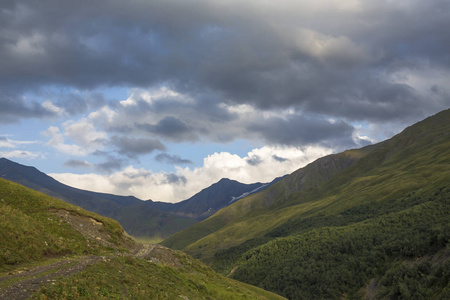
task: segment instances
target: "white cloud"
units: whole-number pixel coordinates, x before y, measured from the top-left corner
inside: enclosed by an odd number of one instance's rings
[[[84,118],[76,122],[70,121],[63,124],[65,132],[65,136],[69,138],[78,144],[85,147],[92,148],[101,148],[103,142],[107,137],[106,133],[96,130],[96,128],[88,119]]]
[[[37,143],[37,141],[24,141],[12,140],[4,136],[2,137],[0,137],[0,148],[14,148],[20,145],[24,145],[33,144]]]
[[[57,115],[63,115],[65,112],[65,110],[61,108],[54,105],[50,100],[47,100],[42,103],[42,107],[51,112]]]
[[[343,35],[337,36],[328,35],[311,30],[302,28],[295,31],[294,34],[290,31],[286,31],[286,35],[285,38],[287,43],[292,43],[297,50],[310,56],[322,62],[336,62],[340,64],[353,64],[372,60],[369,54],[363,47],[356,44],[349,38]]]
[[[45,158],[45,156],[43,153],[39,152],[35,152],[20,150],[14,150],[12,151],[0,151],[0,157],[11,158],[28,159]]]
[[[45,158],[44,154],[40,152],[36,152],[19,149],[16,149],[24,145],[34,144],[38,142],[34,141],[22,141],[12,140],[8,138],[5,136],[1,137],[0,138],[0,148],[10,148],[8,149],[16,148],[15,150],[5,151],[0,151],[0,157],[10,158],[29,159],[41,158]]]
[[[76,156],[84,156],[91,152],[87,149],[74,144],[66,144],[65,139],[59,128],[54,126],[50,126],[46,131],[42,132],[43,135],[51,139],[46,144],[64,153]]]
[[[78,188],[92,191],[112,193],[113,194],[124,194],[112,184],[107,176],[92,173],[88,174],[59,173],[52,174],[48,174],[48,175],[65,184]]]
[[[71,120],[64,122],[61,126],[63,130],[62,132],[59,127],[51,126],[41,134],[50,138],[51,139],[46,144],[64,153],[77,156],[85,156],[97,150],[103,150],[105,142],[108,137],[106,132],[98,130],[98,128],[109,124],[115,115],[115,112],[105,106],[103,108],[95,112],[91,113],[86,117],[76,121]],[[75,143],[70,144],[66,143],[66,139],[69,139]]]
[[[145,102],[148,104],[152,104],[158,100],[171,99],[172,101],[176,101],[182,103],[193,103],[194,100],[171,89],[165,86],[153,90],[137,89],[133,89],[131,95],[125,100],[119,102],[124,107],[134,106],[141,102]]]
[[[141,168],[137,169],[131,166],[110,175],[57,173],[49,175],[64,183],[78,188],[102,192],[124,195],[133,195],[144,200],[151,199],[156,201],[175,202],[187,199],[204,188],[218,181],[222,178],[230,178],[244,183],[263,182],[269,182],[275,178],[292,172],[318,158],[331,153],[331,149],[316,147],[297,148],[293,147],[265,147],[254,149],[244,157],[226,152],[212,154],[205,158],[202,166],[195,168],[177,168],[175,176],[187,180],[184,182],[176,184],[168,180],[169,173],[164,172],[156,173]],[[252,164],[248,162],[258,156],[258,163]]]
[[[7,139],[0,139],[0,148],[14,148],[15,146],[13,142]]]
[[[331,149],[316,147],[307,147],[303,148],[289,147],[273,147],[265,146],[265,147],[254,149],[244,157],[231,154],[227,152],[215,153],[205,158],[203,166],[195,169],[185,168],[178,168],[177,174],[184,176],[187,180],[187,188],[191,194],[199,191],[207,185],[213,184],[222,178],[230,178],[244,183],[263,182],[271,182],[274,178],[288,174],[302,167],[318,158],[331,153]],[[248,161],[257,158],[257,164],[252,164]],[[283,163],[273,157],[283,158]],[[183,194],[179,194],[177,198],[182,199]],[[189,193],[185,190],[184,193]]]

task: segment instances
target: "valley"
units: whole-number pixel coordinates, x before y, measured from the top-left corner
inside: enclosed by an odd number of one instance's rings
[[[0,170],[3,175],[64,199],[65,194],[91,207],[110,202],[111,213],[117,221],[99,215],[4,179],[0,179],[0,247],[0,294],[2,299],[34,296],[43,299],[65,298],[218,299],[430,299],[449,299],[450,292],[450,110],[446,110],[409,127],[394,137],[380,143],[323,157],[296,171],[267,185],[262,184],[244,185],[226,178],[179,204],[168,204],[127,197],[95,193],[73,189],[44,176],[35,169],[16,165],[4,159],[0,160]],[[134,228],[150,224],[168,225],[173,233],[159,244],[141,244],[126,234],[119,223],[128,226],[134,215]],[[196,222],[176,227],[180,218]],[[146,226],[141,232],[150,232],[157,227]]]
[[[259,183],[245,184],[225,178],[199,192],[187,200],[176,203],[155,202],[151,200],[144,201],[132,196],[122,196],[88,191],[71,187],[61,183],[33,167],[21,165],[4,158],[0,158],[0,177],[16,182],[30,188],[81,207],[85,209],[117,220],[129,234],[143,240],[160,241],[174,233],[191,226],[205,219],[243,195],[247,195],[257,191],[263,190],[279,180],[280,178],[266,184]]]
[[[252,300],[257,299],[322,300],[450,300],[450,0],[418,1],[329,0],[313,1],[134,0],[128,1],[0,0],[0,300],[95,300],[99,299],[174,300]]]

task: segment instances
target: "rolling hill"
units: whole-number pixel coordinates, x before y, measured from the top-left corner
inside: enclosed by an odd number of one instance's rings
[[[97,254],[114,251],[125,252],[136,246],[135,242],[124,234],[124,230],[117,221],[86,211],[80,208],[6,180],[0,178],[0,250],[0,271],[4,271],[21,264],[44,259],[48,257],[70,254]]]
[[[96,214],[7,180],[0,179],[0,299],[82,299],[209,299],[213,298],[230,299],[283,299],[282,297],[255,287],[221,276],[208,267],[181,252],[172,250],[158,245],[142,245],[127,236],[117,221]]]
[[[379,144],[324,157],[293,173],[264,191],[240,200],[201,222],[170,237],[160,244],[176,249],[181,249],[211,265],[214,269],[233,278],[273,291],[290,299],[390,298],[395,299],[449,299],[450,292],[450,110],[446,110],[407,128],[401,133]]]

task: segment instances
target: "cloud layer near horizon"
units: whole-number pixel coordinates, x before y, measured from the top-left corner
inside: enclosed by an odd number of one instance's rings
[[[152,190],[151,194],[155,197],[150,200],[159,201],[164,200],[170,202],[176,202],[187,199],[196,193],[223,178],[227,178],[232,175],[233,179],[245,183],[264,182],[270,182],[276,177],[282,176],[295,170],[320,157],[329,154],[330,150],[314,147],[309,147],[301,149],[286,147],[269,147],[265,146],[260,149],[255,149],[244,157],[224,152],[211,154],[204,159],[202,166],[194,168],[178,167],[176,172],[168,173],[161,172],[155,173],[142,168],[138,169],[131,166],[127,167],[122,170],[106,175],[92,173],[84,174],[61,173],[49,175],[61,182],[69,184],[74,187],[101,192],[112,193],[122,195],[133,195],[143,200],[149,200],[149,186]],[[85,162],[74,162],[79,165]]]
[[[22,143],[3,147],[0,138],[0,154],[12,157],[43,158],[49,149],[66,156],[63,167],[92,172],[85,176],[101,176],[112,191],[121,185],[121,193],[132,193],[146,186],[134,187],[110,178],[128,178],[117,174],[140,173],[156,188],[177,189],[184,184],[186,194],[195,191],[193,180],[201,180],[190,173],[207,167],[195,164],[191,154],[176,150],[178,145],[229,144],[243,139],[252,145],[250,152],[266,147],[296,149],[299,158],[303,149],[311,147],[322,153],[360,146],[389,137],[408,125],[450,106],[450,32],[450,3],[446,0],[421,1],[417,0],[391,1],[350,0],[288,1],[179,1],[75,1],[61,0],[26,1],[17,0],[0,2],[0,126],[25,126],[30,119],[47,124],[41,132],[46,150],[27,150]],[[176,172],[154,172],[144,160],[150,159],[160,164],[179,166]],[[273,152],[270,161],[287,172],[293,168],[281,154]],[[257,157],[241,157],[247,169],[262,165]]]

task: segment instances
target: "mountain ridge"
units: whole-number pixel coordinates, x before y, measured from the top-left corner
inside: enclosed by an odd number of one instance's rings
[[[320,183],[333,174],[352,165],[372,149],[378,147],[376,144],[359,149],[348,150],[340,154],[333,154],[320,158],[304,167],[288,175],[283,177],[268,188],[258,193],[259,197],[259,201],[252,201],[254,195],[247,196],[247,201],[240,204],[235,203],[223,209],[203,222],[208,222],[209,224],[204,226],[206,231],[196,231],[196,227],[203,226],[199,223],[194,225],[184,230],[191,231],[196,232],[195,239],[201,238],[223,227],[231,215],[234,218],[242,217],[249,213],[253,213],[259,210],[266,209],[276,202],[287,201],[287,196],[292,193],[299,192],[305,188],[311,188]],[[162,244],[171,248],[178,249],[183,249],[190,242],[185,240],[184,235],[184,231],[181,231],[163,241]],[[295,187],[289,187],[289,182],[299,182]],[[258,227],[261,229],[272,224],[267,224]],[[328,168],[331,164],[334,168]]]
[[[152,240],[160,240],[178,231],[188,227],[206,218],[218,210],[230,204],[232,197],[241,195],[262,187],[263,183],[244,184],[234,180],[224,179],[204,189],[190,198],[175,204],[139,199],[133,196],[123,196],[89,191],[71,187],[60,182],[31,166],[25,166],[4,158],[0,158],[0,177],[22,184],[30,188],[98,213],[118,220],[128,233],[134,236]]]
[[[244,184],[232,179],[224,178],[197,193],[189,199],[176,203],[153,202],[155,207],[164,211],[169,211],[181,216],[186,216],[202,221],[222,208],[241,198],[263,190],[267,188],[271,185],[279,181],[282,177],[279,177],[268,183],[262,183]],[[210,207],[206,210],[201,211],[195,208],[200,205],[204,207]]]
[[[236,279],[276,292],[290,299],[341,298],[365,298],[363,286],[372,280],[380,297],[426,298],[435,293],[439,294],[438,299],[446,299],[450,294],[450,274],[445,275],[439,283],[429,281],[443,270],[440,265],[424,257],[442,257],[442,265],[450,266],[449,256],[446,249],[450,247],[449,225],[450,195],[450,110],[445,110],[407,128],[390,139],[364,148],[348,150],[338,154],[319,159],[305,167],[292,173],[266,190],[237,201],[209,218],[164,240],[161,244],[184,251],[209,264],[217,271]],[[420,268],[429,267],[423,278],[427,278],[427,287],[420,280],[419,270],[411,267],[407,262],[414,259],[421,261]],[[410,275],[413,281],[393,280],[391,274],[398,276]],[[405,291],[400,292],[400,284]]]

